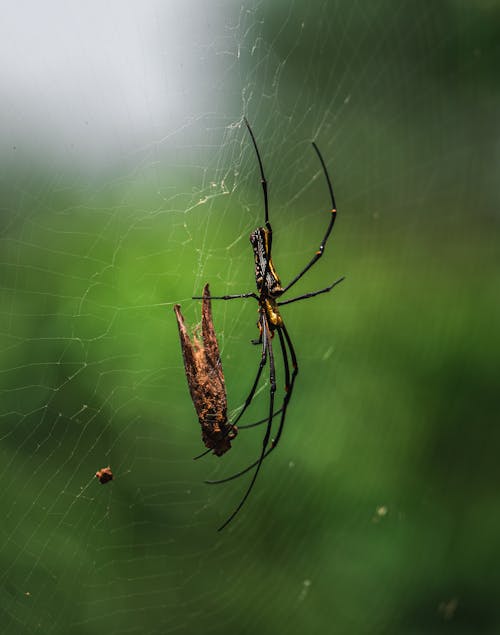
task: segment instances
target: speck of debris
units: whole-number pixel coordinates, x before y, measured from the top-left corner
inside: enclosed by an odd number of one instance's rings
[[[454,617],[456,610],[458,606],[458,598],[451,598],[450,600],[441,602],[438,607],[438,611],[445,620],[450,620]]]
[[[333,347],[330,346],[325,352],[322,357],[322,360],[325,361],[332,355],[333,351]]]
[[[306,597],[311,586],[312,582],[310,579],[305,579],[302,584],[302,589],[300,593],[298,598],[300,602],[304,601]]]
[[[376,510],[374,515],[372,518],[372,522],[377,523],[381,521],[381,519],[388,515],[388,511],[389,511],[387,506],[385,505],[381,505],[376,508]]]
[[[101,484],[105,484],[111,481],[114,477],[111,469],[109,465],[106,467],[101,469],[97,471],[95,475],[98,479]]]

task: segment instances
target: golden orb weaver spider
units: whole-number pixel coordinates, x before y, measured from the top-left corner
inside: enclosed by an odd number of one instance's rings
[[[283,431],[287,410],[292,394],[299,368],[294,347],[280,312],[279,307],[331,291],[344,277],[339,278],[328,287],[283,301],[279,300],[322,256],[336,219],[336,206],[332,184],[323,158],[315,142],[311,142],[320,162],[327,182],[332,204],[329,224],[317,251],[308,263],[287,285],[283,287],[272,260],[272,230],[269,218],[268,189],[261,158],[254,134],[246,118],[243,118],[251,138],[259,165],[264,201],[265,224],[250,233],[250,240],[254,254],[257,293],[251,292],[242,294],[218,296],[210,296],[210,300],[228,300],[244,298],[255,298],[258,303],[259,318],[257,323],[259,330],[259,338],[252,343],[262,345],[260,362],[253,385],[240,413],[231,425],[235,426],[253,399],[264,367],[269,360],[270,399],[268,416],[263,420],[247,426],[240,426],[239,429],[253,427],[262,423],[267,423],[259,458],[244,469],[224,479],[204,481],[209,484],[220,484],[236,479],[254,468],[254,473],[245,493],[235,510],[219,528],[219,532],[232,521],[246,501],[255,483],[264,459],[277,447]],[[278,411],[274,412],[274,404],[276,389],[276,377],[275,364],[272,341],[277,332],[283,360],[285,380],[285,393],[282,406]],[[275,438],[271,439],[272,422],[274,417],[281,413],[280,421]],[[200,295],[192,299],[203,299]],[[290,361],[292,369],[290,373]]]

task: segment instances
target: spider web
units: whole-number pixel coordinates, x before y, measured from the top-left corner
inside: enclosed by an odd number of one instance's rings
[[[490,567],[500,519],[493,511],[495,444],[469,430],[491,420],[494,404],[498,314],[497,177],[498,87],[492,79],[498,58],[494,2],[466,8],[463,3],[314,2],[243,3],[89,3],[76,9],[60,2],[20,4],[6,13],[1,30],[2,141],[0,438],[2,489],[0,618],[5,634],[243,633],[364,632],[449,632],[495,632],[498,571]],[[340,215],[323,259],[293,288],[299,293],[323,288],[345,273],[348,279],[330,294],[282,310],[299,357],[300,369],[281,446],[264,465],[248,504],[223,534],[215,531],[239,503],[248,479],[210,488],[202,480],[233,474],[259,456],[263,430],[241,431],[228,455],[191,461],[204,448],[186,385],[172,306],[178,302],[191,325],[200,320],[200,303],[191,300],[208,280],[214,295],[254,290],[249,232],[264,222],[258,166],[242,117],[246,114],[256,135],[269,184],[274,260],[284,284],[302,269],[317,248],[329,219],[329,193],[310,141],[317,141],[332,175]],[[257,335],[254,300],[212,303],[232,412],[238,412],[254,379],[260,352],[248,342]],[[269,383],[266,372],[243,424],[260,419],[268,410]],[[110,464],[115,480],[101,486],[93,474]],[[283,398],[283,370],[277,349],[278,405]],[[476,224],[464,224],[473,205]],[[466,455],[483,466],[471,471]],[[476,275],[488,271],[478,291]],[[464,516],[464,500],[474,509]]]

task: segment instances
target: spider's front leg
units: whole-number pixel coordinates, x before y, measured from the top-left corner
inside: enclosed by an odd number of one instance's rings
[[[301,279],[308,270],[320,259],[324,252],[328,240],[333,228],[336,218],[337,213],[334,193],[330,177],[323,158],[315,142],[312,143],[312,144],[321,164],[324,175],[326,179],[331,199],[332,207],[330,211],[330,220],[325,233],[317,250],[312,258],[309,262],[284,288],[283,293],[289,290],[297,281]],[[328,291],[330,289],[325,289],[324,291],[320,291],[319,293]],[[311,298],[314,294],[307,296]]]
[[[253,297],[258,300],[258,296],[253,292],[242,294],[229,295],[219,296],[209,296],[208,299],[211,300],[228,300]],[[193,296],[192,299],[203,299],[203,296]]]

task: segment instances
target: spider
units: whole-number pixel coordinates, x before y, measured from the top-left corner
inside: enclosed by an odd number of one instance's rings
[[[291,289],[322,256],[328,239],[332,231],[336,217],[336,205],[331,181],[323,158],[315,142],[312,144],[321,164],[327,182],[332,204],[329,224],[318,249],[307,264],[286,286],[282,285],[273,263],[271,254],[273,233],[269,219],[268,188],[261,158],[253,131],[245,117],[244,121],[250,135],[259,166],[264,202],[264,226],[256,228],[250,235],[250,240],[254,254],[257,293],[253,292],[233,295],[209,296],[213,300],[230,300],[244,298],[254,298],[258,304],[258,317],[259,338],[251,342],[261,346],[261,357],[256,376],[242,409],[232,425],[236,424],[252,401],[265,365],[269,362],[269,381],[270,385],[269,414],[265,419],[247,426],[240,426],[240,430],[246,427],[253,427],[262,423],[267,423],[259,458],[244,469],[231,476],[217,480],[204,481],[209,484],[220,484],[237,478],[255,468],[252,478],[241,500],[233,512],[218,530],[224,529],[240,511],[252,490],[264,460],[278,445],[284,428],[287,410],[299,369],[295,349],[280,312],[281,306],[329,292],[345,278],[340,278],[325,288],[284,300],[279,299]],[[284,367],[285,393],[281,408],[275,412],[274,407],[276,388],[276,376],[275,361],[272,342],[277,333]],[[273,417],[281,414],[275,438],[271,439]],[[192,299],[203,299],[197,296]]]

